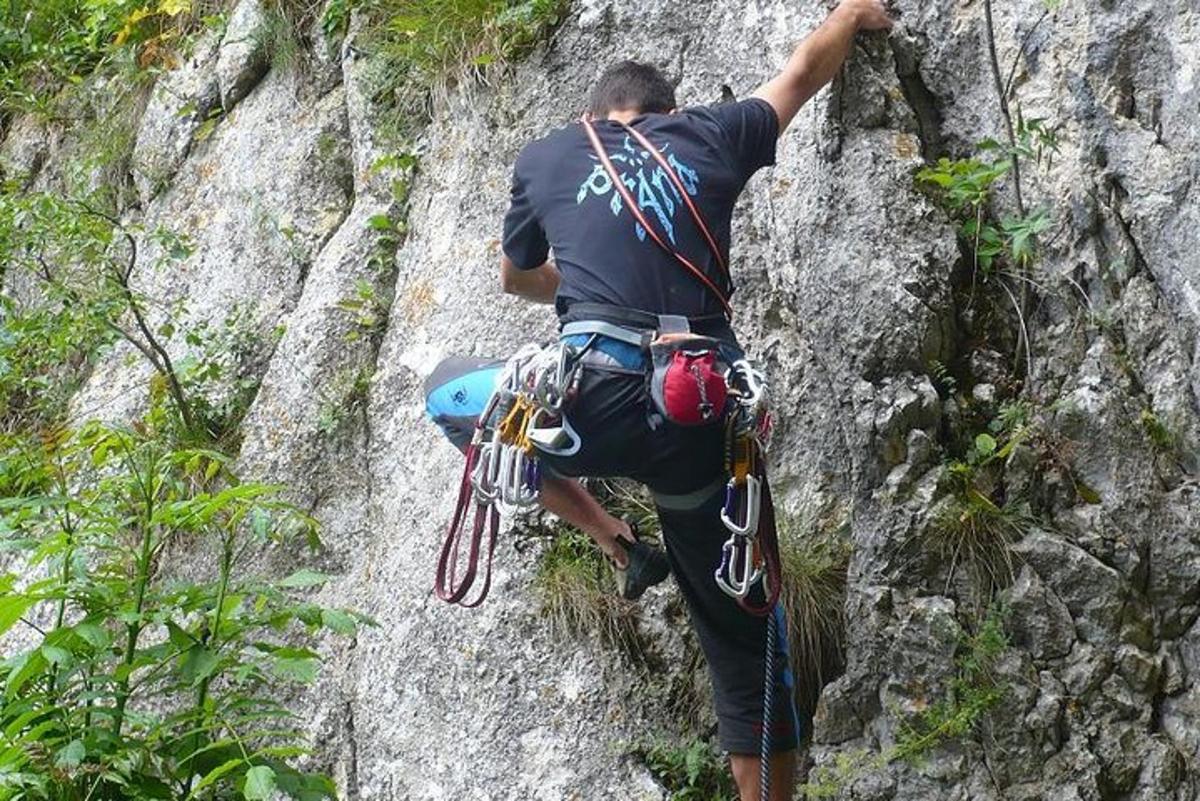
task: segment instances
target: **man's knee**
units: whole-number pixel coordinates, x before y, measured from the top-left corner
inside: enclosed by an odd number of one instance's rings
[[[494,390],[496,381],[504,362],[492,359],[449,357],[438,364],[425,382],[426,413],[456,448],[465,452],[472,438],[476,421],[483,412]]]

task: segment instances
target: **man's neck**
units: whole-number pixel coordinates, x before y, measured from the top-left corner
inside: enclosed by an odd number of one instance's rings
[[[620,110],[612,110],[608,112],[605,118],[614,121],[625,124],[629,124],[633,119],[645,113],[637,109],[622,109]]]

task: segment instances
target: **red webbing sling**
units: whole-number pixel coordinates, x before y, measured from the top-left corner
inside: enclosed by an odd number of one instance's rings
[[[733,313],[729,298],[704,271],[664,240],[648,220],[624,183],[603,146],[591,122],[585,117],[581,121],[593,149],[617,191],[636,220],[658,246],[670,255],[712,292],[720,303],[727,318],[732,319]],[[648,150],[664,170],[682,195],[695,223],[706,239],[719,265],[728,277],[728,270],[714,237],[674,171],[656,148],[638,132],[629,126],[621,125]]]

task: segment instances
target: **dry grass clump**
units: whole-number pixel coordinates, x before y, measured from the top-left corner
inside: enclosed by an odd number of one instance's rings
[[[821,511],[810,507],[794,517],[781,516],[778,523],[781,565],[783,577],[781,600],[787,613],[789,654],[796,683],[796,703],[806,716],[814,712],[821,688],[843,670],[845,630],[844,607],[849,559],[852,551],[845,510],[838,507]]]

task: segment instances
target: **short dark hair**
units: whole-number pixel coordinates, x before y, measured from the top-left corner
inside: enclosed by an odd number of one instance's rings
[[[589,111],[593,116],[602,117],[615,110],[633,109],[645,113],[667,113],[676,107],[674,86],[652,65],[627,60],[613,64],[606,69],[592,89],[589,98]]]

